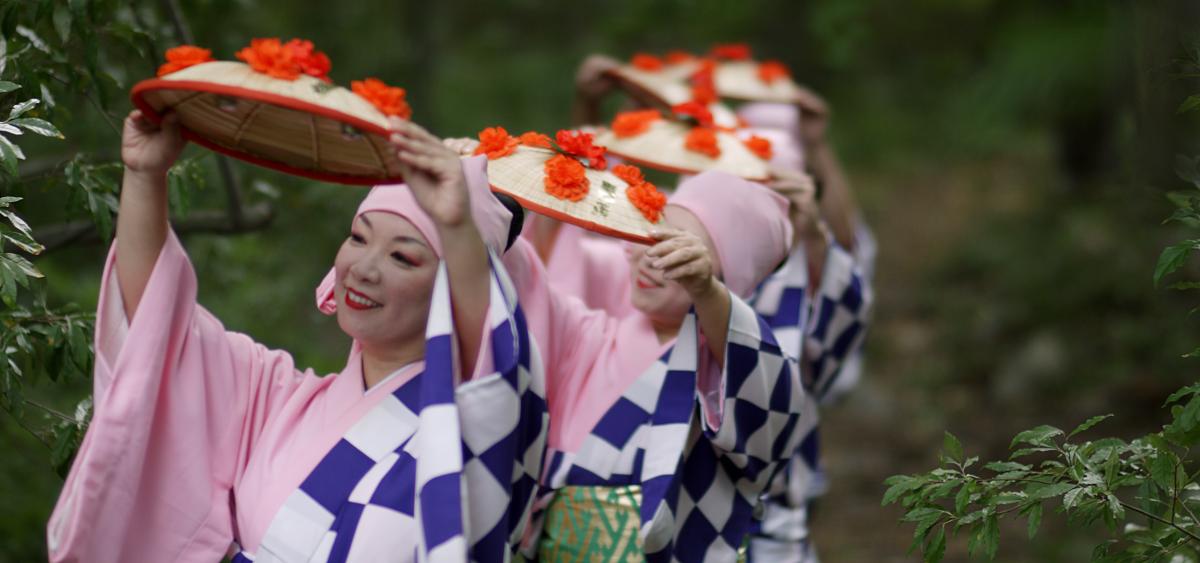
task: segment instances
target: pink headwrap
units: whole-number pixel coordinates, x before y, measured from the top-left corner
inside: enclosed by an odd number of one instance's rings
[[[801,139],[800,122],[800,112],[797,106],[790,104],[761,102],[743,104],[736,112],[750,127],[781,130],[791,135],[798,143]]]
[[[788,201],[765,186],[724,172],[708,171],[683,181],[668,201],[668,205],[676,205],[694,214],[706,230],[714,245],[725,285],[736,295],[745,298],[752,294],[760,282],[776,268],[788,255],[792,238],[792,227],[788,219]]]
[[[505,248],[512,213],[492,195],[486,174],[487,160],[485,155],[463,158],[461,162],[468,189],[472,218],[486,246],[499,253]],[[441,256],[443,251],[434,221],[421,209],[407,184],[377,186],[372,188],[357,210],[355,218],[367,212],[380,211],[392,213],[409,220],[430,244],[436,255]],[[337,311],[334,296],[336,272],[332,267],[316,290],[316,306],[325,314],[333,314]]]

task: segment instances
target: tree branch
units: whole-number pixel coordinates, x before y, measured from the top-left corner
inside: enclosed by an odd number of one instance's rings
[[[260,230],[268,226],[274,218],[274,209],[269,203],[263,202],[246,209],[240,224],[233,224],[228,213],[220,210],[204,210],[192,212],[186,217],[172,221],[172,227],[177,234],[196,233],[225,234],[238,234]],[[101,239],[92,222],[86,220],[64,223],[40,228],[34,232],[34,238],[45,246],[42,256],[71,244],[100,242]]]

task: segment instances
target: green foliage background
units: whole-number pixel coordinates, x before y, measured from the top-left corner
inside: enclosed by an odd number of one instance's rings
[[[1194,295],[1156,288],[1150,281],[1158,251],[1184,237],[1160,221],[1174,210],[1164,194],[1184,186],[1172,171],[1176,154],[1196,155],[1196,112],[1175,116],[1175,109],[1196,86],[1176,65],[1193,43],[1200,11],[1191,1],[883,0],[742,1],[626,0],[555,3],[518,0],[499,2],[208,0],[125,3],[112,0],[0,0],[0,21],[10,46],[23,42],[9,24],[29,25],[64,62],[36,56],[0,71],[0,79],[21,81],[19,91],[0,95],[0,110],[47,90],[55,100],[32,113],[59,126],[66,140],[22,136],[21,182],[5,178],[1,194],[25,197],[13,206],[38,233],[74,220],[106,220],[119,177],[117,132],[131,84],[153,74],[163,50],[179,42],[170,8],[175,4],[198,44],[227,59],[254,36],[308,37],[331,56],[337,83],[372,75],[408,88],[415,119],[442,136],[468,136],[489,125],[552,131],[567,124],[574,67],[586,54],[705,48],[716,41],[749,41],[758,53],[782,60],[834,106],[832,138],[846,162],[868,220],[880,234],[879,305],[863,390],[825,420],[834,490],[816,525],[826,561],[897,560],[908,546],[908,530],[889,535],[900,511],[878,507],[883,477],[929,466],[945,429],[1002,453],[1014,432],[1044,421],[1066,427],[1096,412],[1114,412],[1131,433],[1164,423],[1158,407],[1170,391],[1195,378],[1195,365],[1179,356],[1195,348]],[[299,363],[327,373],[341,368],[349,341],[311,305],[311,291],[329,266],[362,190],[307,182],[237,163],[233,167],[246,206],[271,205],[275,219],[265,228],[237,234],[184,234],[200,278],[200,300],[231,328],[292,352]],[[16,417],[0,413],[0,562],[44,559],[44,524],[61,484],[49,449],[29,432],[62,422],[28,407]],[[94,308],[106,246],[98,240],[59,245],[33,261],[46,277],[42,289],[22,296],[21,307],[33,307],[39,294],[54,311]],[[213,156],[190,147],[188,166],[176,172],[173,208],[181,219],[224,209],[227,196]],[[1075,561],[1091,550],[1087,532],[1045,533],[1033,545],[1003,550],[1011,560]],[[25,397],[69,415],[91,387],[87,377],[64,373],[60,381],[33,377],[23,386]],[[1197,264],[1188,261],[1176,277],[1196,280]],[[869,547],[853,529],[878,531]],[[949,546],[947,560],[962,560],[964,547]],[[62,84],[52,74],[86,78]]]

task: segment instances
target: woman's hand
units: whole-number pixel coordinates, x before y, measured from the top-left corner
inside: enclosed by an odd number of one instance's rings
[[[122,136],[121,156],[127,172],[147,176],[164,176],[179,157],[183,149],[185,142],[180,133],[178,115],[169,112],[163,119],[161,125],[156,125],[139,110],[134,110],[125,118]]]
[[[575,78],[576,91],[582,97],[593,99],[602,97],[614,88],[615,84],[608,72],[619,67],[620,63],[615,59],[604,55],[594,54],[587,57],[578,67]]]
[[[461,156],[472,156],[480,143],[478,140],[464,137],[465,138],[449,138],[443,139],[443,144],[448,148]]]
[[[818,239],[824,242],[825,236],[816,195],[815,183],[810,175],[782,168],[771,168],[772,179],[767,183],[769,187],[789,201],[789,217],[794,229],[793,243]]]
[[[446,146],[436,137],[412,122],[393,117],[389,121],[393,132],[389,140],[400,162],[400,172],[424,211],[441,227],[454,228],[470,221],[470,205],[465,175],[462,170],[459,154]]]
[[[699,237],[687,231],[670,228],[661,228],[650,232],[651,237],[659,241],[645,252],[652,259],[651,266],[664,271],[664,279],[680,284],[694,301],[698,301],[720,285],[714,275],[714,260],[706,245]]]
[[[825,143],[825,135],[829,125],[830,111],[829,107],[823,98],[811,91],[801,86],[798,98],[798,105],[801,110],[800,126],[803,145],[807,151],[811,151]]]

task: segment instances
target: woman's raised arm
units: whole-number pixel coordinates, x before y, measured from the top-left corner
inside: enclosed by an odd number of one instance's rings
[[[178,158],[183,148],[184,142],[179,132],[177,116],[169,113],[160,126],[152,123],[142,112],[135,110],[128,115],[124,123],[121,155],[125,165],[116,230],[116,269],[126,316],[132,320],[167,236],[168,222],[167,199],[167,172]]]

